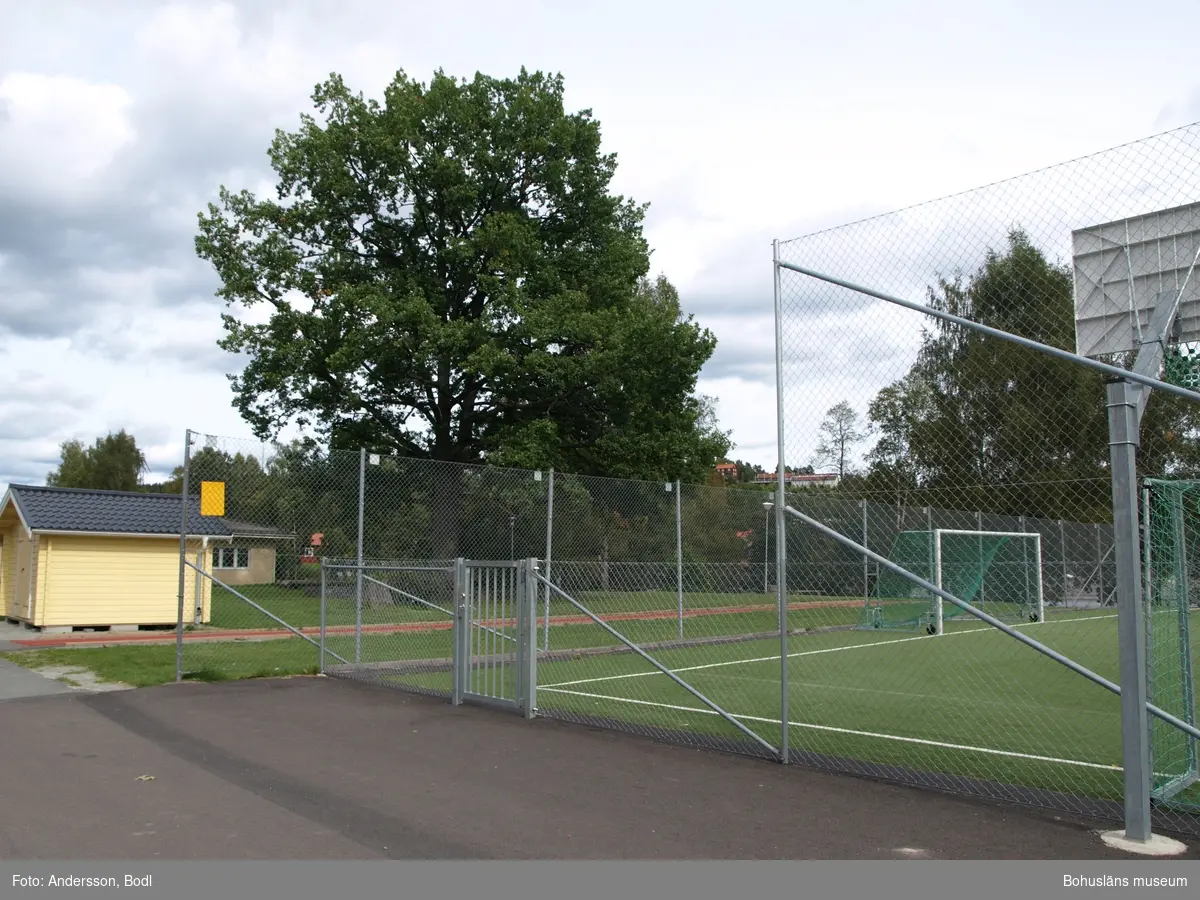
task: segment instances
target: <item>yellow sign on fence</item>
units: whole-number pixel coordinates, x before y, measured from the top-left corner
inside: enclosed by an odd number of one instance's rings
[[[200,500],[200,515],[205,516],[212,516],[219,517],[224,515],[225,505],[225,482],[203,481],[201,485]]]

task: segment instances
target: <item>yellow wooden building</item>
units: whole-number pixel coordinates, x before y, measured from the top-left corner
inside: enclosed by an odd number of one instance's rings
[[[88,628],[135,630],[140,627],[176,625],[178,616],[181,498],[177,495],[11,485],[0,502],[0,610],[7,620],[51,632]],[[189,501],[187,559],[226,584],[271,583],[275,576],[275,548],[264,539],[281,536],[278,531],[222,518],[201,516],[198,498]],[[205,624],[211,617],[212,581],[188,568],[184,580],[185,623]]]

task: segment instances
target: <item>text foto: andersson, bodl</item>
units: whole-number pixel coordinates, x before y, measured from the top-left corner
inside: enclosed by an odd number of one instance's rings
[[[61,875],[37,876],[13,875],[12,880],[12,887],[35,888],[42,887],[87,888],[152,887],[152,875],[98,876],[65,876]]]

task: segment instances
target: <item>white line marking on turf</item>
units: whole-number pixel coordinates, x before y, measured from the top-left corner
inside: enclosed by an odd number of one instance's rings
[[[908,690],[890,690],[882,688],[852,686],[835,682],[831,683],[808,680],[797,680],[794,676],[789,678],[790,687],[800,689],[822,689],[832,692],[854,692],[921,700],[931,700],[961,708],[978,709],[982,707],[1011,708],[1011,701],[1006,699],[986,700],[976,696],[964,697],[948,696],[944,693],[925,693]],[[1039,702],[1037,708],[1039,712],[1047,714],[1061,713],[1103,719],[1111,715],[1109,711],[1096,709],[1081,709],[1077,706],[1056,706]],[[733,673],[720,673],[723,686],[729,686],[733,683],[752,684],[757,689],[764,685],[774,687],[779,684],[778,677],[770,679]]]
[[[683,667],[669,670],[675,674],[733,665],[748,664],[778,660],[780,656],[776,655],[727,661]],[[789,658],[834,652],[844,650],[921,640],[932,636],[920,636],[907,638],[815,650],[789,654]],[[552,684],[546,687],[569,686],[604,681],[659,675],[663,674],[660,670],[654,671],[583,679]]]
[[[937,635],[919,635],[919,636],[878,641],[792,653],[787,654],[789,659],[794,658],[932,639]],[[664,674],[658,669],[653,671],[607,676],[601,676],[556,683],[539,686],[539,690],[659,675]],[[757,658],[741,659],[683,667],[669,670],[674,674],[715,668],[780,660],[780,656],[776,654]],[[1029,627],[1040,624],[1047,625],[1115,618],[1115,614],[1067,619],[1051,622],[1021,624],[1012,627],[1018,628]],[[942,633],[943,638],[967,634],[998,632],[995,628],[989,626]]]
[[[1030,754],[902,736],[807,723],[789,722],[789,728],[800,728],[916,744],[1035,761],[1122,772],[1122,767],[1118,766]],[[714,710],[682,706],[671,704],[544,687],[538,690],[607,701],[633,704],[715,716],[720,715]],[[757,722],[779,726],[781,721],[763,717],[729,713],[734,719]]]

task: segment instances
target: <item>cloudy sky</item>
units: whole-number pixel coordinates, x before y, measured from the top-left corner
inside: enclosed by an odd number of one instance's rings
[[[927,0],[833,4],[664,2],[545,3],[178,2],[0,2],[0,373],[0,483],[40,483],[57,462],[60,442],[126,428],[134,433],[158,476],[181,461],[183,430],[249,437],[233,408],[225,375],[239,364],[216,346],[221,330],[214,274],[193,252],[196,215],[222,185],[264,192],[271,188],[265,151],[276,127],[294,128],[315,83],[338,71],[354,89],[376,96],[399,68],[424,81],[438,67],[453,75],[513,75],[520,66],[563,73],[570,107],[592,109],[619,164],[616,190],[651,204],[647,230],[655,266],[680,288],[686,308],[719,336],[719,348],[704,372],[700,390],[717,398],[720,418],[737,443],[736,456],[773,466],[775,443],[771,242],[1003,178],[1200,120],[1200,72],[1193,61],[1200,6],[1181,0],[1159,3],[1151,15],[1108,0],[973,4]]]

